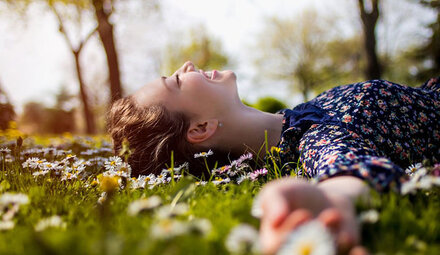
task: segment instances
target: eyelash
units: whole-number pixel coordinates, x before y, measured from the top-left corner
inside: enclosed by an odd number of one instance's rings
[[[176,74],[176,81],[179,87],[180,87],[180,81],[179,76],[180,75]]]

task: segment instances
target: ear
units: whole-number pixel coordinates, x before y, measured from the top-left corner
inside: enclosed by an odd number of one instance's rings
[[[208,119],[210,120],[196,121],[191,121],[190,126],[187,132],[187,139],[189,143],[195,144],[203,142],[210,138],[216,131],[218,126],[219,121],[216,119]]]

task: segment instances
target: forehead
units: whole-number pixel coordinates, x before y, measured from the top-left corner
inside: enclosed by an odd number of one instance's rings
[[[150,82],[143,86],[132,95],[137,103],[141,106],[145,107],[151,105],[162,103],[167,99],[168,90],[169,90],[162,79],[163,78],[160,78]]]

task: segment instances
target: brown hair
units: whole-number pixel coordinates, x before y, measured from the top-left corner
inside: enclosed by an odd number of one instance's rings
[[[193,156],[197,151],[194,145],[190,144],[186,139],[186,133],[189,127],[189,120],[184,113],[168,111],[165,106],[160,104],[143,107],[137,104],[132,95],[118,100],[113,103],[107,117],[108,131],[113,139],[114,151],[117,156],[120,152],[124,138],[128,140],[132,153],[128,159],[128,162],[132,168],[132,176],[153,173],[158,175],[167,163],[170,167],[170,159],[171,151],[174,151],[174,156],[175,164],[180,164],[186,162],[190,163],[191,173],[198,175],[203,171],[203,166],[200,161],[195,161]],[[210,159],[218,158],[216,156]]]

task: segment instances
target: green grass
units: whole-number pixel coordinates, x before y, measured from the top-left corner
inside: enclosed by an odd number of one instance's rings
[[[258,228],[260,222],[250,214],[253,199],[267,180],[274,178],[277,172],[269,168],[270,177],[253,182],[248,180],[238,184],[215,185],[211,183],[197,186],[194,178],[186,177],[174,182],[158,185],[152,188],[134,189],[127,188],[115,191],[102,205],[97,202],[102,192],[99,185],[91,185],[97,175],[104,171],[103,166],[89,166],[86,171],[92,174],[84,179],[61,181],[59,176],[49,174],[35,178],[30,170],[21,166],[26,157],[19,162],[15,159],[11,162],[6,162],[4,170],[0,176],[0,196],[6,192],[26,194],[29,198],[29,204],[21,205],[19,210],[13,218],[15,225],[14,229],[0,231],[0,254],[229,254],[224,242],[232,228],[244,222]],[[362,233],[363,243],[372,254],[440,254],[440,217],[439,186],[410,195],[401,196],[394,193],[374,194],[370,205],[358,204],[359,211],[373,208],[379,212],[378,222],[363,225]],[[211,225],[211,230],[206,234],[189,231],[171,238],[160,239],[154,236],[151,231],[153,225],[162,221],[157,215],[157,208],[134,216],[129,216],[126,211],[130,203],[142,197],[148,198],[153,195],[160,196],[164,205],[183,203],[188,205],[188,211],[176,216],[172,221],[189,222],[195,219],[207,219]],[[101,139],[90,140],[79,138],[62,139],[63,149],[70,150],[79,157],[90,158],[90,156],[80,156],[80,151],[105,145]],[[40,232],[35,231],[35,225],[42,219],[58,214],[66,224],[66,228],[49,228]],[[25,144],[21,151],[37,145],[25,138]],[[96,154],[105,157],[112,156],[107,152]]]

